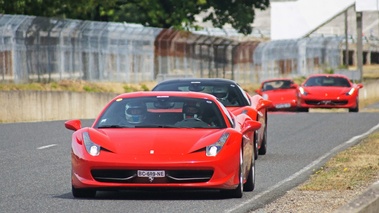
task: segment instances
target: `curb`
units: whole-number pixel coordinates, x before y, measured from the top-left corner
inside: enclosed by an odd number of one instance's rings
[[[356,198],[347,204],[341,207],[334,212],[335,213],[375,213],[379,212],[379,181],[378,181],[373,184],[364,192]]]

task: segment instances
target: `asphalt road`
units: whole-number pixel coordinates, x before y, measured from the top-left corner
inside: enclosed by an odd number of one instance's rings
[[[227,199],[220,197],[218,192],[210,191],[134,191],[104,192],[98,193],[97,199],[74,199],[71,194],[70,173],[70,151],[71,131],[64,128],[64,121],[30,123],[0,124],[0,178],[0,211],[5,213],[12,212],[82,212],[137,212],[141,213],[162,212],[168,213],[173,212],[244,212],[258,208],[283,194],[288,190],[306,180],[313,170],[321,166],[336,153],[358,142],[363,137],[379,126],[379,113],[356,113],[338,112],[336,113],[275,113],[269,114],[268,135],[268,150],[266,156],[259,156],[256,171],[256,189],[252,192],[248,192],[240,199]],[[88,127],[91,121],[87,120],[83,124]]]

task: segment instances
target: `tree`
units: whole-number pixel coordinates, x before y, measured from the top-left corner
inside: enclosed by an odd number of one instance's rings
[[[98,1],[96,0],[11,0],[0,0],[0,13],[9,14],[17,14],[48,17],[66,18],[87,20],[106,21],[107,16],[106,12],[108,8],[113,7],[117,0]]]
[[[120,0],[116,3],[115,14],[111,18],[112,21],[120,21],[136,23],[140,23],[147,26],[166,28],[173,27],[177,29],[186,29],[199,27],[195,25],[195,16],[203,12],[207,14],[205,17],[204,21],[211,21],[215,27],[222,28],[224,25],[229,23],[235,29],[244,34],[250,34],[252,30],[251,24],[253,23],[255,16],[254,9],[266,10],[269,6],[269,0],[233,0],[229,1],[219,0]]]
[[[187,29],[199,27],[196,24],[195,16],[201,13],[206,14],[203,21],[211,21],[215,27],[222,28],[225,24],[229,24],[238,31],[244,34],[249,34],[252,30],[252,26],[255,16],[255,9],[266,10],[269,6],[270,0],[164,0],[109,0],[105,1],[89,0],[0,0],[0,13],[13,14],[19,14],[50,17],[58,17],[76,19],[99,21],[109,21],[135,23],[139,23],[147,26],[165,28]]]
[[[203,21],[211,21],[215,27],[222,28],[225,24],[229,23],[235,29],[244,34],[249,34],[252,32],[252,28],[251,24],[254,22],[255,14],[255,9],[265,10],[269,7],[270,1],[268,0],[233,0],[229,1],[209,0],[208,7],[202,9],[209,11],[211,11],[209,15]]]

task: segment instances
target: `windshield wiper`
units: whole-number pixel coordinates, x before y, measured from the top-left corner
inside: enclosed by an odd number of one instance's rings
[[[171,125],[136,125],[135,128],[176,128],[175,126]]]
[[[112,125],[103,125],[97,127],[99,128],[131,128],[129,126],[114,124],[110,124]]]

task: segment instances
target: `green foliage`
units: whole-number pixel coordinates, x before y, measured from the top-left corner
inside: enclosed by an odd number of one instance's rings
[[[340,65],[339,64],[338,69],[344,69],[348,70],[349,69],[348,65],[342,65],[344,64]]]
[[[87,92],[95,92],[96,89],[88,85],[84,85],[86,86],[83,86],[83,90]]]
[[[124,87],[123,85],[124,92],[127,93],[136,91],[140,91],[138,89],[134,87],[129,85],[125,85]]]
[[[215,27],[222,27],[226,24],[229,24],[241,33],[247,34],[251,33],[252,29],[251,25],[255,17],[255,9],[264,10],[269,7],[270,1],[266,0],[229,1],[211,0],[145,0],[109,0],[105,1],[89,0],[11,0],[0,0],[0,13],[11,14],[18,14],[49,17],[56,17],[97,21],[111,21],[116,22],[139,23],[146,26],[165,28],[183,29],[187,30],[191,28],[199,28],[195,23],[195,16],[201,13],[206,14],[203,21],[211,21]]]
[[[144,91],[150,91],[150,90],[146,84],[141,84],[140,87],[141,85],[141,90]]]
[[[88,83],[90,84],[83,85],[82,87],[84,91],[89,92],[98,92],[96,93],[103,92],[109,92],[109,90],[108,89],[101,86],[93,83]]]
[[[332,68],[325,68],[324,71],[325,74],[334,74],[334,69]]]
[[[0,0],[0,13],[11,14],[17,14],[37,16],[48,17],[55,17],[77,19],[82,19],[98,21],[107,21],[107,16],[110,8],[114,6],[117,0],[98,1],[94,0],[11,0]]]

